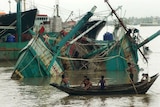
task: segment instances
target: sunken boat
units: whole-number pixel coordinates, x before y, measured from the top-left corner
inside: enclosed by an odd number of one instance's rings
[[[138,63],[138,51],[147,62],[147,60],[140,48],[142,47],[153,39],[160,35],[160,31],[158,31],[154,34],[149,37],[145,40],[141,42],[137,41],[139,30],[137,29],[128,29],[121,19],[117,17],[119,23],[115,27],[113,33],[106,33],[105,40],[97,40],[86,35],[94,28],[94,27],[102,21],[99,21],[95,24],[83,32],[79,32],[84,26],[88,21],[90,17],[92,17],[95,6],[93,9],[86,14],[72,29],[70,32],[63,34],[60,32],[52,32],[48,33],[44,32],[44,28],[41,29],[41,33],[36,35],[34,32],[30,31],[34,37],[26,47],[22,50],[20,54],[13,73],[11,77],[12,79],[16,79],[36,77],[52,77],[61,75],[65,71],[70,70],[74,71],[87,70],[99,72],[105,71],[108,74],[110,73],[126,75],[127,76],[122,78],[124,84],[129,82],[130,80],[127,75],[126,68],[128,67],[127,63],[131,63],[135,66],[134,79],[133,77],[134,82],[137,82],[140,69]],[[117,15],[111,6],[111,13]],[[110,76],[115,80],[119,81],[111,75],[106,76]]]

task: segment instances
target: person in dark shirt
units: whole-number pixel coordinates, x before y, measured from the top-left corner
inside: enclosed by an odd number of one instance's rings
[[[98,85],[99,86],[100,84],[100,88],[103,89],[104,89],[106,85],[106,81],[104,80],[104,76],[101,76],[101,80],[99,80]]]

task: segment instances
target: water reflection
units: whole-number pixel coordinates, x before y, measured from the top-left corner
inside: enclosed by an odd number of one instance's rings
[[[6,103],[0,103],[3,105],[8,105],[12,104],[12,107],[17,107],[22,105],[38,107],[49,107],[47,106],[56,107],[61,107],[65,106],[74,107],[107,107],[105,106],[114,107],[116,106],[121,107],[128,106],[130,107],[148,105],[149,102],[148,97],[144,96],[129,96],[131,95],[125,96],[70,96],[67,94],[49,85],[50,83],[55,82],[60,82],[61,78],[60,76],[49,78],[27,78],[20,80],[11,80],[10,78],[12,71],[12,70],[5,70],[4,69],[3,74],[7,76],[4,78],[8,78],[8,82],[3,83],[10,88],[7,91],[3,96],[3,101],[7,99],[11,99]],[[69,72],[69,70],[66,74],[70,80],[70,82],[74,85],[79,84],[83,77],[85,75],[89,76],[94,83],[95,83],[96,85],[99,78],[102,74],[107,76],[106,72],[101,73],[85,72]],[[113,82],[112,78],[107,77],[108,81]],[[5,86],[3,90],[4,90],[8,89]],[[1,81],[4,82],[4,81],[5,80]]]
[[[51,78],[25,78],[19,81],[20,83],[20,85],[25,85],[38,86],[42,86],[49,85]]]
[[[60,81],[60,77],[54,78],[34,78],[24,79],[19,81],[10,79],[15,63],[15,61],[9,61],[5,60],[7,61],[0,61],[0,107],[160,107],[160,91],[159,93],[160,88],[159,84],[160,82],[160,78],[157,79],[153,85],[149,90],[146,95],[135,95],[103,96],[70,96],[67,94],[49,85],[49,83],[55,82],[59,82]],[[83,78],[84,75],[88,75],[90,77],[94,84],[97,84],[98,80],[99,80],[101,75],[105,75],[107,80],[109,84],[112,83],[116,83],[119,81],[127,80],[127,75],[118,73],[117,71],[117,74],[111,73],[101,72],[96,72],[96,74],[93,72],[88,71],[86,72],[82,72],[76,71],[71,73],[67,72],[67,76],[70,80],[71,84],[75,85],[79,83]],[[158,65],[160,62],[160,50],[159,46],[160,42],[158,38],[154,39],[154,40],[147,44],[153,52],[150,56],[148,66],[144,71],[146,72],[149,71],[149,74],[152,75],[158,72],[159,72],[160,66]],[[140,27],[141,35],[144,36],[148,36],[152,35],[155,31],[159,30],[159,27],[143,27],[137,26]],[[143,63],[141,62],[140,61],[141,67],[145,67]]]
[[[0,67],[0,107],[53,107],[65,107],[63,106],[72,107],[156,107],[160,106],[160,103],[158,99],[160,98],[159,89],[159,83],[160,79],[157,80],[146,95],[120,95],[108,96],[104,95],[100,96],[70,96],[67,94],[49,85],[50,83],[54,82],[59,83],[61,80],[61,76],[60,76],[49,78],[43,77],[45,78],[27,78],[20,80],[13,80],[10,78],[13,71],[14,67],[6,67],[2,66],[4,67]],[[127,78],[128,78],[126,74],[120,73],[115,73],[97,72],[85,71],[87,72],[81,71],[82,72],[76,71],[67,71],[66,76],[69,78],[71,85],[79,85],[84,75],[88,75],[93,83],[93,84],[97,85],[98,80],[100,79],[101,75],[105,75],[107,80],[109,84],[113,83],[117,83],[123,81]]]
[[[46,104],[49,105],[45,102],[48,102],[50,106],[61,107],[63,107],[63,105],[71,107],[107,107],[105,106],[114,107],[116,106],[121,107],[125,107],[123,106],[131,107],[135,107],[148,106],[150,102],[149,96],[147,94],[145,95],[121,95],[115,96],[117,95],[109,96],[102,95],[100,96],[70,96],[67,94],[53,87],[49,86],[49,83],[54,82],[56,82],[60,80],[60,77],[55,79],[51,78],[32,78],[24,79],[18,82],[19,87],[17,92],[18,96],[21,96],[19,100],[26,100],[31,102],[30,105],[39,106],[45,106]],[[71,77],[75,79],[75,78],[79,81],[74,81],[71,79],[71,82],[74,84],[78,84],[85,73],[80,73],[80,75],[79,76],[71,74],[68,71],[67,76],[71,78]],[[100,77],[101,73],[98,75],[93,74],[95,73],[88,73],[86,74],[92,78],[94,78],[96,77],[95,81]],[[79,75],[79,72],[76,72],[76,74],[78,73]]]
[[[16,63],[16,61],[13,61],[7,60],[5,61],[0,61],[0,67],[13,67]]]
[[[65,74],[66,76],[69,80],[71,85],[80,85],[81,81],[83,80],[85,75],[87,75],[90,79],[94,85],[97,85],[98,82],[101,77],[101,75],[104,75],[106,80],[108,84],[116,84],[120,83],[129,82],[128,77],[129,76],[125,74],[127,73],[117,72],[112,72],[108,73],[104,72],[99,72],[83,71],[66,71]],[[59,84],[61,80],[61,76],[59,75],[57,76],[51,77],[35,78],[25,78],[21,80],[19,80],[21,86],[22,85],[32,85],[36,86],[49,85],[51,83],[57,83]]]
[[[118,95],[120,96],[68,96],[61,99],[61,100],[54,104],[54,106],[66,105],[70,107],[74,107],[78,106],[83,107],[147,107],[149,105],[149,101],[150,101],[148,96],[146,95],[132,95],[134,96],[128,95],[122,96]]]

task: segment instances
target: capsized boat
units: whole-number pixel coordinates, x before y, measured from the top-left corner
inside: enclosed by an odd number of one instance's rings
[[[146,80],[145,80],[141,82],[137,82],[133,84],[129,83],[131,84],[121,84],[111,85],[107,85],[104,89],[100,89],[100,86],[93,86],[87,90],[85,90],[80,86],[74,86],[66,87],[59,85],[55,83],[49,84],[54,87],[55,87],[60,90],[69,94],[70,95],[116,95],[133,94],[145,94],[149,89],[155,81],[158,78],[159,74],[156,74],[150,78],[150,81]]]
[[[74,37],[75,33],[84,25],[93,14],[96,8],[96,6],[94,6],[77,24],[67,35],[63,37],[63,39],[59,42],[57,41],[59,41],[60,38],[59,33],[48,33],[44,35],[39,35],[34,37],[26,47],[21,51],[20,56],[16,64],[14,72],[11,78],[19,78],[36,77],[41,77],[58,75],[64,70],[63,67],[64,67],[60,59],[57,58],[60,53],[61,49],[68,41],[70,39],[73,37]],[[52,37],[53,42],[50,44],[48,40],[47,41],[48,35],[51,37]],[[43,26],[42,28],[40,31],[40,32],[44,30]],[[56,45],[56,42],[58,42],[58,43]],[[55,44],[54,45],[54,46],[51,45]]]
[[[21,12],[20,7],[20,0],[17,4],[17,13],[13,13],[2,15],[0,17],[0,60],[8,61],[11,60],[16,60],[18,59],[18,55],[21,49],[23,49],[28,43],[32,37],[32,36],[28,31],[29,29],[33,29],[35,18],[37,13],[37,9],[32,9],[27,11]]]
[[[87,13],[73,28],[69,33],[65,35],[60,32],[42,33],[34,37],[27,46],[23,49],[19,55],[19,58],[15,66],[15,69],[11,77],[11,78],[16,79],[32,77],[37,77],[54,76],[66,70],[71,70],[75,71],[82,70],[103,71],[108,72],[112,72],[116,74],[116,72],[121,72],[122,74],[126,74],[127,63],[129,62],[135,65],[136,73],[135,71],[134,82],[138,81],[139,66],[138,65],[138,51],[145,57],[140,49],[142,47],[147,43],[159,35],[160,35],[160,30],[142,42],[138,42],[137,38],[139,37],[138,32],[139,34],[139,29],[130,29],[125,26],[122,20],[118,17],[119,24],[115,26],[115,28],[112,34],[106,33],[104,41],[96,40],[85,35],[93,29],[89,29],[94,27],[103,21],[100,21],[95,24],[82,33],[79,32],[84,26],[88,21],[88,20],[93,14],[93,9]],[[129,79],[128,77],[124,78],[124,83],[128,83]],[[117,15],[111,7],[113,13],[117,16]],[[43,27],[40,31],[44,31]],[[115,80],[118,78],[114,78]]]

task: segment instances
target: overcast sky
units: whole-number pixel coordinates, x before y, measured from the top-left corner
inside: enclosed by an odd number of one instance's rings
[[[122,6],[122,14],[126,17],[133,17],[131,16],[139,17],[160,16],[160,10],[159,12],[160,4],[160,0],[109,0],[109,2],[114,9],[115,9],[119,6]],[[110,10],[108,6],[104,1],[105,0],[59,0],[59,4],[61,12],[64,9],[63,13],[67,15],[69,15],[69,12],[74,11],[74,13],[79,14],[80,14],[84,13],[88,11],[95,5],[97,6],[97,8],[96,12],[98,12],[106,10]],[[27,8],[31,8],[34,4],[40,11],[40,13],[45,14],[49,14],[47,15],[52,16],[53,14],[53,9],[56,0],[26,0],[26,2]],[[7,14],[9,11],[9,5],[8,0],[0,0],[0,11],[5,11]],[[10,0],[11,1],[11,11],[14,12],[16,11],[16,4],[15,0]]]

